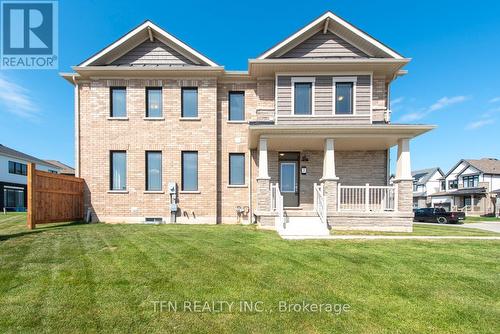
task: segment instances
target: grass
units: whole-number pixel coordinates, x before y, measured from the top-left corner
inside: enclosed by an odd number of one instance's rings
[[[209,226],[72,224],[46,225],[33,231],[25,230],[25,215],[0,215],[0,332],[40,333],[44,332],[71,333],[91,332],[172,333],[447,333],[500,333],[500,284],[499,275],[500,241],[416,241],[410,240],[356,241],[283,241],[273,232],[256,230],[248,226]],[[175,301],[262,301],[266,312],[225,311],[218,313],[172,312],[155,312],[153,305],[154,300]],[[325,312],[278,312],[278,301],[349,304],[350,310],[339,315]]]
[[[394,232],[372,231],[356,231],[354,230],[350,231],[332,230],[331,235],[401,235],[408,236],[406,235],[421,236],[495,236],[500,237],[500,233],[492,232],[478,229],[459,227],[461,226],[443,225],[435,225],[413,224],[413,232],[409,233],[405,232]]]
[[[464,221],[464,223],[468,223],[485,222],[499,222],[500,224],[500,218],[494,217],[483,217],[467,216]]]

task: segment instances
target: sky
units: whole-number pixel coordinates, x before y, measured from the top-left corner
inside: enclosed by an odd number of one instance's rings
[[[406,68],[410,73],[391,83],[392,121],[396,123],[435,124],[436,129],[411,141],[412,169],[440,166],[445,172],[461,158],[500,157],[500,2],[494,1],[367,1],[359,0],[354,7],[351,1],[251,1],[162,1],[60,0],[59,5],[59,70],[0,70],[0,143],[40,158],[58,160],[74,166],[74,134],[73,87],[57,73],[71,71],[71,67],[78,64],[117,39],[148,18],[228,70],[247,70],[247,59],[255,57],[329,10],[370,34],[412,61]],[[396,155],[394,149],[391,153],[393,162]]]

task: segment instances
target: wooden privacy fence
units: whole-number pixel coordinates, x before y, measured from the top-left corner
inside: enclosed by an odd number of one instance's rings
[[[35,164],[31,163],[28,166],[28,184],[27,188],[28,194],[28,206],[27,225],[29,229],[35,228],[37,224],[82,220],[84,216],[83,209],[83,193],[84,183],[83,179],[71,176],[57,174],[36,170]]]

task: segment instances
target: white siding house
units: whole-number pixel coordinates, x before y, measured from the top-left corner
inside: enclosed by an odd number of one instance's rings
[[[464,211],[468,214],[477,215],[493,215],[497,209],[497,194],[495,190],[500,189],[500,161],[495,158],[483,158],[478,160],[468,159],[469,160],[462,159],[441,179],[442,185],[440,191],[431,195],[431,203],[432,207],[442,207],[448,210]]]
[[[433,168],[424,169],[422,170],[412,171],[413,183],[413,209],[431,207],[431,201],[429,196],[441,190],[441,179],[444,174],[438,166]]]

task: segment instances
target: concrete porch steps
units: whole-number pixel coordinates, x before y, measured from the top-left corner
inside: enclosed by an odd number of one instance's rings
[[[320,218],[316,215],[314,216],[291,216],[285,217],[285,223],[277,228],[279,234],[283,237],[300,237],[317,236],[315,237],[324,236],[329,236],[330,232],[326,224],[322,223]]]

